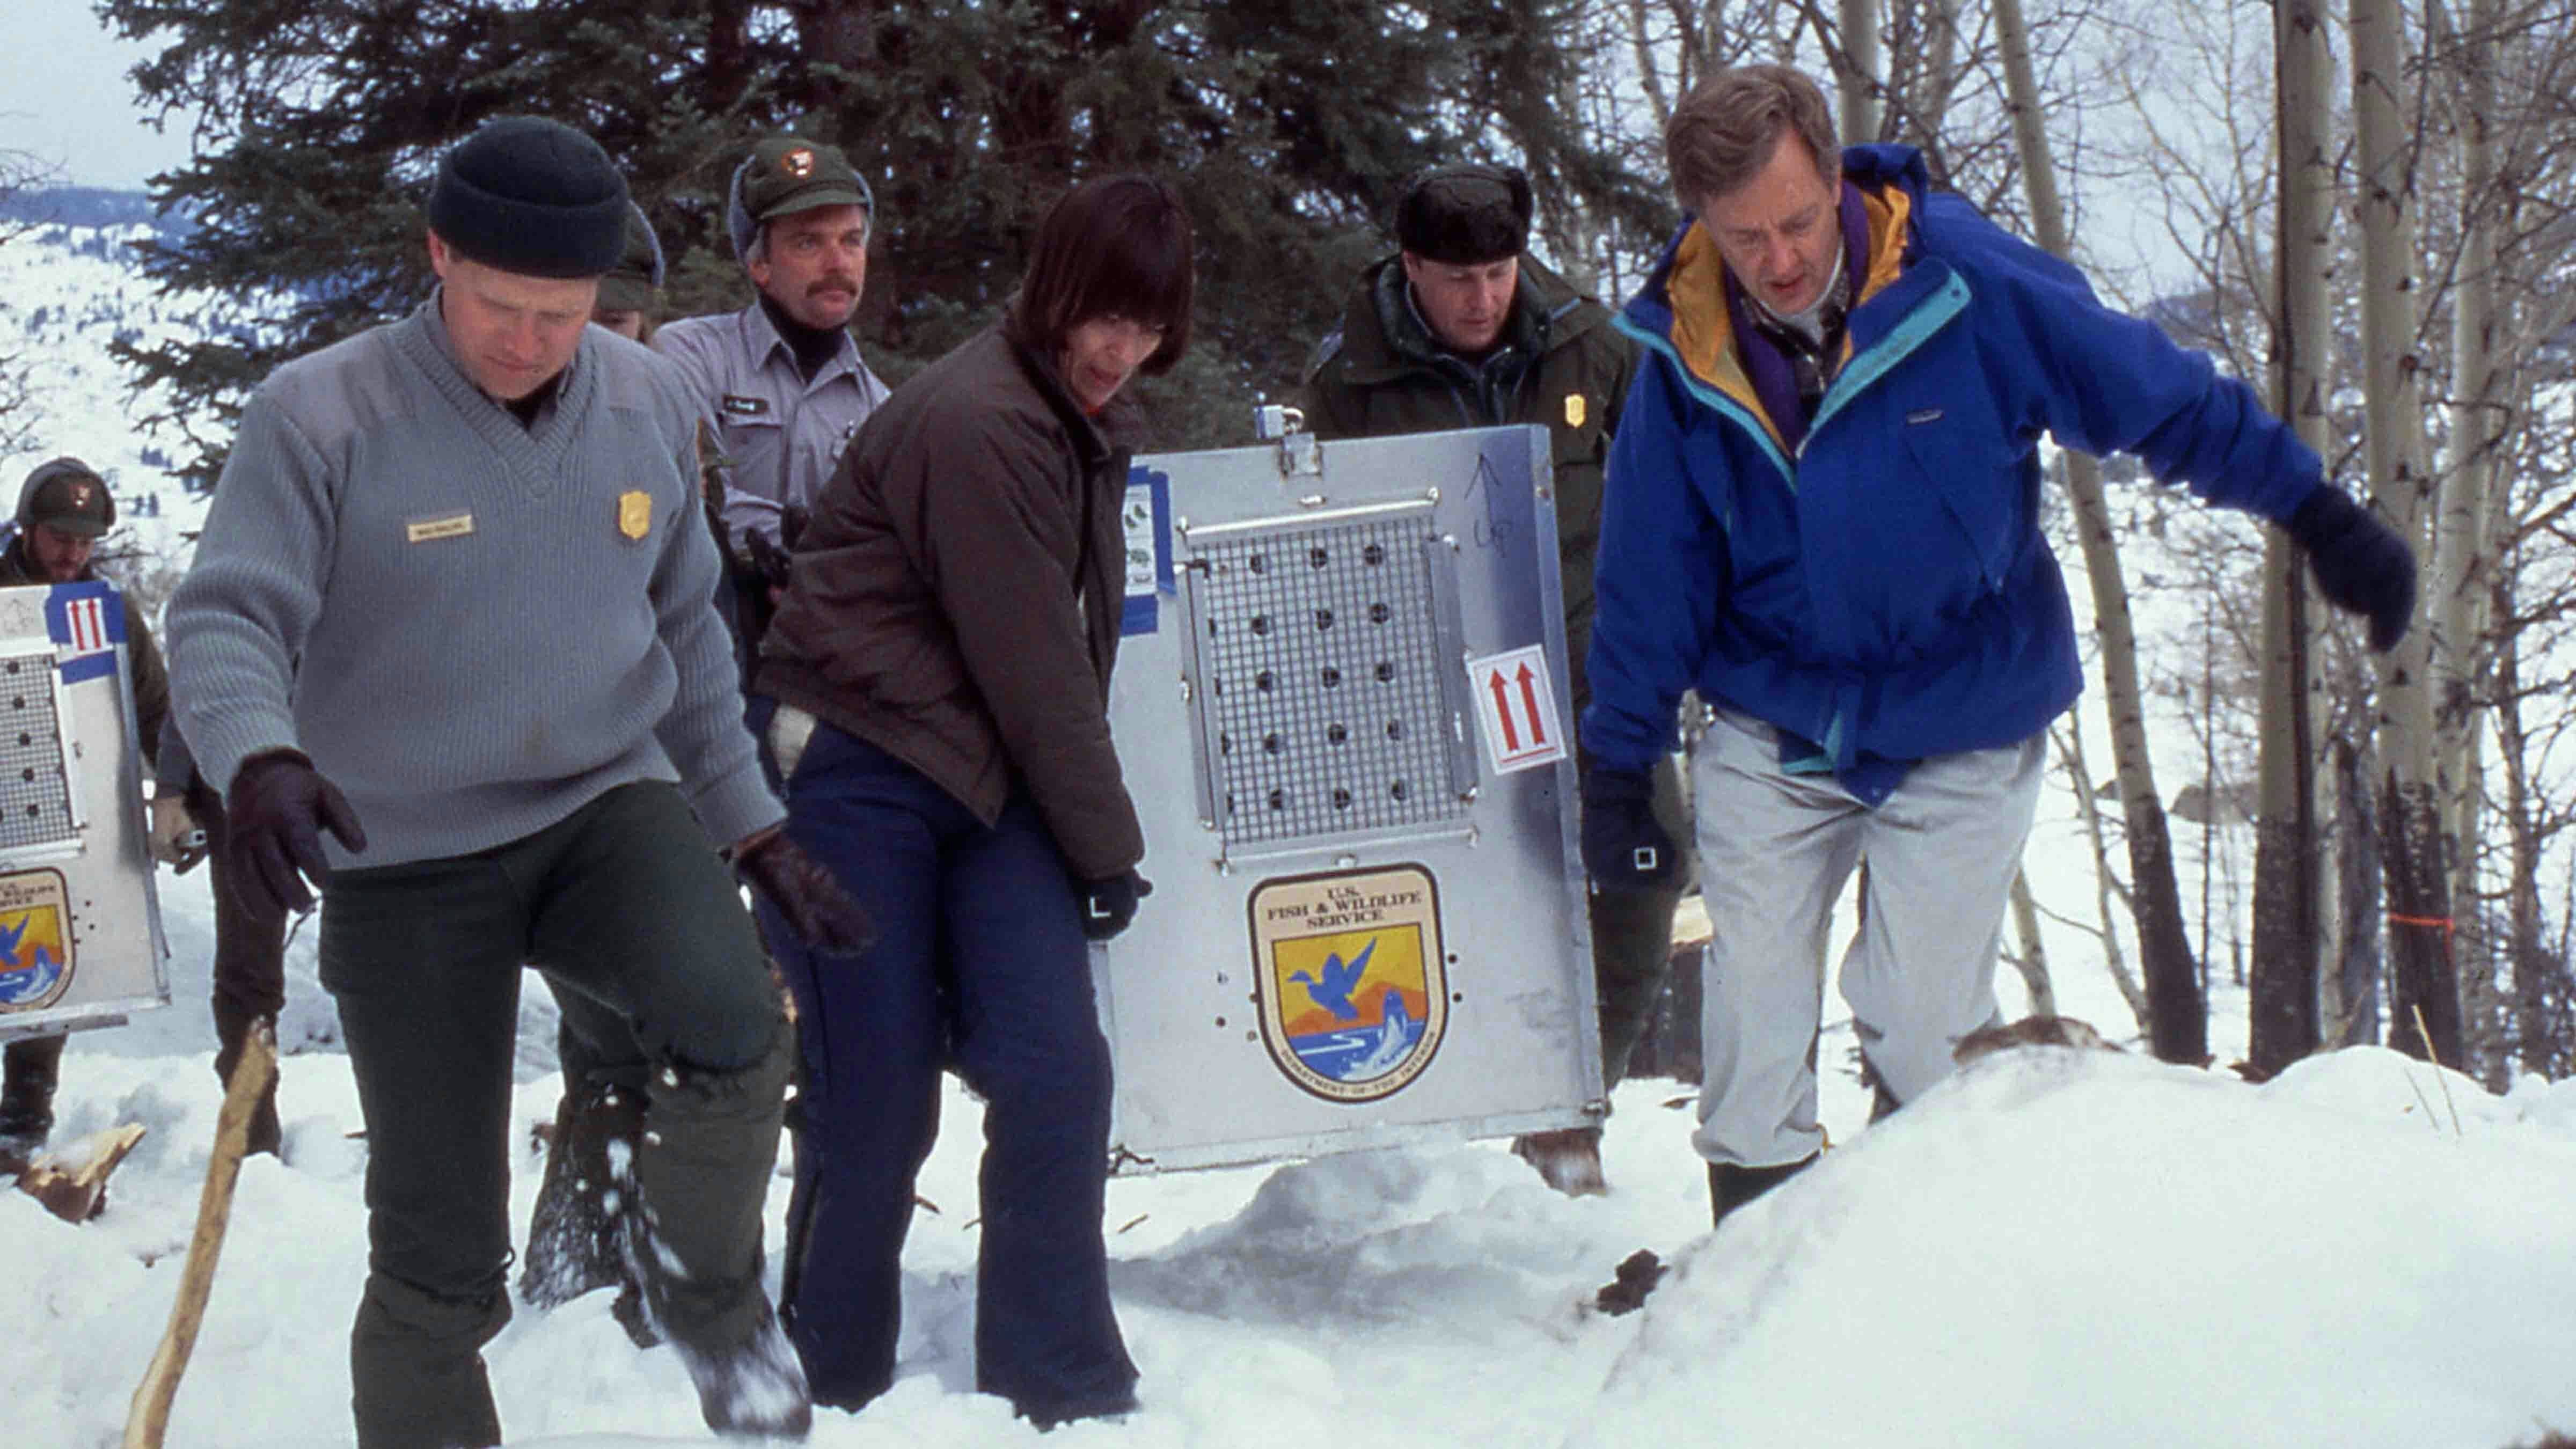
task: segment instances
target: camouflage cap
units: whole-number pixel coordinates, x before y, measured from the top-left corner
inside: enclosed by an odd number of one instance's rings
[[[777,135],[761,140],[735,172],[729,187],[727,221],[737,258],[747,254],[757,239],[761,225],[787,215],[830,206],[856,205],[873,220],[873,192],[838,147],[791,135]]]
[[[16,521],[23,530],[40,524],[74,537],[95,538],[108,532],[116,519],[112,491],[97,472],[76,457],[62,456],[42,464],[29,475],[22,490]]]
[[[625,227],[624,248],[617,265],[600,278],[595,307],[601,311],[648,312],[656,305],[665,276],[665,259],[656,234],[641,207],[630,201]]]

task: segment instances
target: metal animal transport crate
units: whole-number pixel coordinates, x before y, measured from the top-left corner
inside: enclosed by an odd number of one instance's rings
[[[1135,463],[1125,501],[1128,574],[1111,728],[1144,825],[1154,891],[1129,931],[1094,954],[1099,1003],[1118,1073],[1112,1158],[1121,1172],[1200,1167],[1435,1139],[1500,1135],[1597,1121],[1603,1100],[1583,879],[1575,844],[1575,766],[1547,433],[1518,427],[1323,443],[1292,431],[1270,446],[1144,457]]]
[[[0,589],[0,1039],[122,1023],[134,1011],[168,1004],[167,953],[150,861],[122,599],[104,582]]]

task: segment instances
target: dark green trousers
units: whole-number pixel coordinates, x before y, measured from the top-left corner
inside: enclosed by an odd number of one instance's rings
[[[1594,892],[1588,900],[1605,1093],[1624,1079],[1630,1057],[1644,1034],[1668,975],[1673,920],[1687,880],[1677,880],[1669,888]],[[1689,813],[1682,798],[1678,770],[1668,758],[1653,769],[1653,811],[1671,838],[1687,852],[1694,837]]]
[[[643,1252],[648,1304],[668,1337],[708,1347],[746,1340],[765,1318],[760,1229],[790,1055],[779,1001],[733,879],[674,787],[641,782],[614,789],[545,831],[476,855],[337,872],[325,890],[320,949],[321,980],[335,997],[367,1126],[371,1272],[352,1335],[353,1403],[361,1449],[432,1449],[498,1443],[499,1430],[479,1350],[507,1323],[509,1120],[522,962],[543,971],[556,991],[623,1020],[628,1029],[597,1044],[632,1056],[600,1067],[648,1084],[644,1140],[633,1155],[627,1221],[668,1252]]]

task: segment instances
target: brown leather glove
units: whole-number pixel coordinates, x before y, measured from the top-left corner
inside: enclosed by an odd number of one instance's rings
[[[226,808],[228,870],[235,892],[256,917],[271,918],[311,909],[315,899],[304,883],[326,884],[331,872],[319,836],[326,828],[349,852],[364,852],[364,830],[344,796],[299,751],[279,750],[252,757],[237,770],[228,793]]]
[[[872,945],[876,934],[867,913],[824,865],[803,851],[777,826],[740,841],[730,854],[738,874],[782,913],[799,938],[812,949],[829,954],[856,955]]]

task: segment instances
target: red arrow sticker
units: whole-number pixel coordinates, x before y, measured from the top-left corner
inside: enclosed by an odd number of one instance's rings
[[[1533,645],[1467,662],[1488,763],[1497,775],[1554,763],[1567,757],[1557,695],[1543,645]]]

